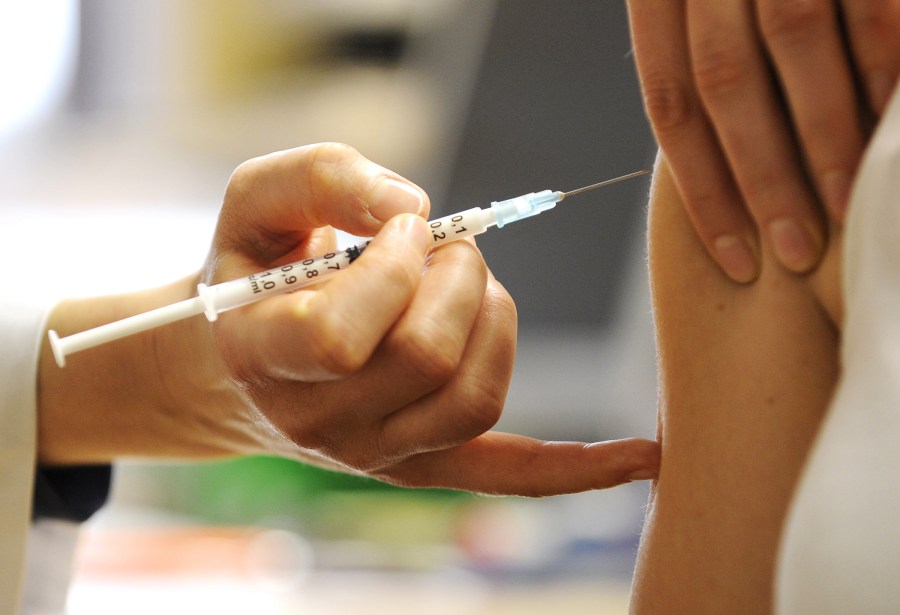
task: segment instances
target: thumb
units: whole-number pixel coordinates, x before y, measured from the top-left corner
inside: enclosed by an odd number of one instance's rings
[[[422,189],[395,173],[368,160],[350,146],[333,143],[323,143],[283,151],[250,160],[240,165],[233,174],[226,189],[219,229],[220,239],[239,251],[249,246],[262,245],[271,254],[279,243],[288,251],[315,228],[332,226],[357,236],[371,236],[376,234],[385,221],[401,213],[413,213],[427,218],[430,206],[427,196]]]

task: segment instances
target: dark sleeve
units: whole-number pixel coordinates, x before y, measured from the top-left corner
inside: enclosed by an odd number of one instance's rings
[[[35,473],[32,520],[46,518],[61,519],[80,522],[87,520],[105,504],[109,494],[112,470],[110,465],[93,465],[52,467],[37,465]]]

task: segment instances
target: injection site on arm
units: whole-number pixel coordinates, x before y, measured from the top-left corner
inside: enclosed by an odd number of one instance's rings
[[[52,329],[48,334],[56,363],[64,368],[67,355],[203,313],[210,322],[215,321],[220,313],[252,303],[273,295],[296,291],[329,278],[354,262],[368,246],[368,240],[344,249],[271,269],[242,278],[210,286],[200,283],[198,287],[198,296],[62,338]],[[429,222],[434,248],[444,244],[484,233],[493,226],[500,228],[513,222],[537,215],[552,208],[565,198],[649,173],[649,170],[642,170],[566,192],[546,190],[492,203],[489,208],[476,207]]]

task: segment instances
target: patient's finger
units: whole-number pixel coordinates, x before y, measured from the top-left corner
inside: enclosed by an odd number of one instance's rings
[[[883,113],[897,85],[900,72],[900,3],[896,0],[842,0],[842,7],[845,26],[851,42],[857,73],[865,88],[871,108],[879,116]]]
[[[628,3],[637,65],[647,113],[661,147],[675,173],[677,185],[698,235],[712,256],[732,279],[747,283],[757,277],[759,270],[759,250],[756,228],[736,185],[730,168],[695,87],[689,50],[685,1],[681,0],[632,0]]]
[[[747,206],[780,262],[793,272],[806,272],[816,265],[823,251],[825,230],[816,197],[808,184],[801,154],[795,145],[792,125],[771,75],[767,61],[756,32],[756,19],[750,4],[744,0],[720,0],[716,2],[688,0],[688,26],[694,74],[698,88]],[[677,178],[681,170],[672,165]]]
[[[757,7],[760,27],[791,111],[792,123],[811,179],[818,189],[818,193],[836,220],[843,220],[852,182],[862,155],[864,141],[861,106],[857,98],[850,60],[844,45],[833,0],[820,0],[803,4],[773,0],[759,0]]]

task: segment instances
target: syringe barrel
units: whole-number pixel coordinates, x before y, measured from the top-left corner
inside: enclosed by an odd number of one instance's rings
[[[492,213],[488,210],[477,207],[433,220],[428,222],[433,241],[432,248],[471,236],[483,233],[495,223]]]
[[[348,266],[361,255],[370,242],[366,241],[347,248],[308,259],[273,268],[266,271],[209,287],[201,284],[197,289],[205,308],[205,314],[210,321],[214,321],[219,313],[255,302],[268,296],[296,291],[302,288],[322,281],[337,273]]]

